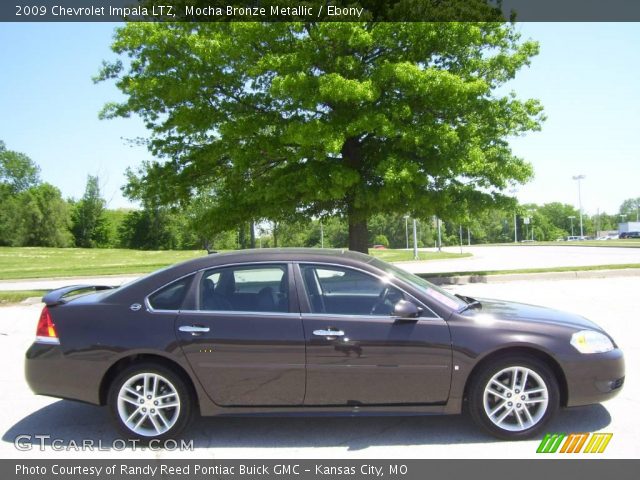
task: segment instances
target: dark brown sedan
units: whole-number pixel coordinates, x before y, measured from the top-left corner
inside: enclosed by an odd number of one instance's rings
[[[559,408],[596,403],[618,394],[624,380],[623,354],[602,328],[580,316],[529,305],[455,296],[414,275],[369,256],[347,251],[308,249],[264,249],[210,255],[167,268],[115,289],[96,286],[72,286],[46,294],[35,341],[26,354],[26,377],[34,393],[108,406],[125,436],[146,439],[173,437],[185,428],[194,415],[307,415],[458,414],[466,407],[474,420],[490,433],[501,438],[528,438],[538,433]]]

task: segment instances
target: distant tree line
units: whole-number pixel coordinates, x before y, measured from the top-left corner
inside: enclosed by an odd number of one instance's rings
[[[210,213],[211,196],[196,198],[187,207],[180,209],[157,205],[147,199],[140,209],[108,209],[100,190],[99,177],[88,175],[84,195],[79,199],[64,199],[59,189],[40,179],[40,169],[26,154],[9,150],[0,140],[0,245],[99,248],[124,248],[154,250],[181,249],[229,249],[259,247],[308,247],[347,248],[349,243],[347,219],[338,216],[302,219],[298,217],[289,221],[240,224],[235,230],[219,231]],[[445,218],[440,225],[442,245],[466,244],[469,238],[473,244],[509,242],[514,241],[514,220],[517,224],[517,238],[550,241],[573,234],[579,235],[579,211],[571,205],[554,202],[543,205],[530,204],[518,205],[512,210],[490,208],[472,216],[464,223]],[[404,248],[413,245],[413,219],[397,214],[375,214],[369,219],[368,246],[381,245],[390,248]],[[584,234],[595,236],[596,231],[616,230],[619,220],[636,220],[640,198],[624,200],[617,214],[583,215]],[[420,247],[432,247],[438,244],[437,220],[430,216],[417,219],[417,242]],[[452,218],[466,217],[458,212],[453,212]]]

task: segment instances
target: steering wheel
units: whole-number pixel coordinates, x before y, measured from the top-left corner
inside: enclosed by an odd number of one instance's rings
[[[388,314],[385,312],[379,312],[378,310],[382,308],[387,306],[386,302],[389,294],[392,290],[389,286],[385,286],[381,291],[376,301],[371,309],[370,314],[374,315],[379,314]]]

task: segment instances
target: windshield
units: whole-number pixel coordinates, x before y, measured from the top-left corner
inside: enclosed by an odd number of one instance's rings
[[[384,271],[388,274],[400,279],[411,284],[419,290],[425,293],[430,297],[440,303],[454,310],[459,310],[467,305],[466,302],[447,291],[439,287],[416,275],[410,273],[405,270],[375,258],[370,263],[370,264]]]

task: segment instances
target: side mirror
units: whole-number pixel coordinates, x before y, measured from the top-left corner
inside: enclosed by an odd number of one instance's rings
[[[393,316],[402,319],[416,319],[420,316],[421,310],[418,306],[411,302],[406,300],[399,300],[394,307]]]

